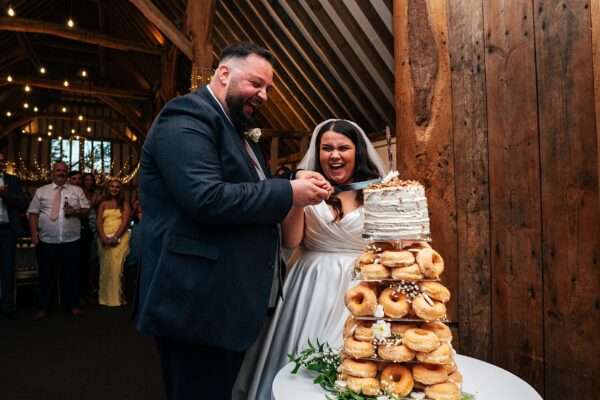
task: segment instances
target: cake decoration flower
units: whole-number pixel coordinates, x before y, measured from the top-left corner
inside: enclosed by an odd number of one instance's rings
[[[254,128],[250,130],[248,130],[243,133],[246,138],[254,142],[254,143],[258,143],[262,134],[262,132],[260,128]]]

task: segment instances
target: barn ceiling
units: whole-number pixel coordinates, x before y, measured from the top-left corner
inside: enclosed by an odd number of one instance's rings
[[[128,0],[28,0],[13,1],[0,0],[0,48],[5,49],[0,55],[0,136],[33,124],[42,129],[50,124],[84,130],[88,125],[77,119],[80,115],[94,123],[93,134],[127,140],[126,126],[142,137],[156,110],[152,108],[160,86],[161,61],[171,44],[165,35]],[[392,0],[221,0],[216,2],[212,36],[215,64],[222,48],[237,41],[252,41],[271,49],[275,57],[275,86],[268,104],[261,112],[259,125],[297,137],[310,132],[316,124],[325,119],[335,117],[353,119],[371,134],[379,135],[385,127],[394,125],[394,105]],[[186,0],[153,0],[152,4],[180,30],[185,20]],[[182,55],[177,68],[177,92],[183,94],[189,90],[191,62]],[[69,17],[76,23],[72,29],[64,29]],[[9,5],[15,11],[14,18],[7,14]],[[288,151],[294,151],[294,146],[287,143]],[[23,89],[28,83],[32,89],[28,92]],[[65,105],[69,111],[60,113]],[[66,79],[70,88],[63,87]]]

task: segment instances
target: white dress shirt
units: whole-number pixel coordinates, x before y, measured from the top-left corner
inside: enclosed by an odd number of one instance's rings
[[[1,196],[0,198],[0,224],[2,224],[9,223],[9,219],[8,212],[6,205]],[[0,186],[6,185],[5,184],[4,177],[4,173],[0,173]]]
[[[58,219],[53,221],[50,217],[54,197],[56,192],[60,187],[54,183],[50,183],[37,189],[28,209],[27,213],[39,215],[39,221],[38,228],[40,241],[53,244],[73,242],[80,238],[80,220],[77,216],[66,217],[64,214],[64,209],[67,202],[70,207],[77,209],[90,207],[89,201],[80,187],[64,183],[61,195]]]

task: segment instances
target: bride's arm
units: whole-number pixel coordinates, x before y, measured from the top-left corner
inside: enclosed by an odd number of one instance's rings
[[[304,208],[300,207],[292,207],[291,209],[282,223],[282,245],[286,248],[294,248],[299,246],[302,241],[304,234]]]

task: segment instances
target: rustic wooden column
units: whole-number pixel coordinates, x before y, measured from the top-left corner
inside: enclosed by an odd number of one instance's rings
[[[212,74],[213,50],[211,38],[212,23],[215,10],[215,0],[198,1],[188,0],[186,15],[186,29],[188,34],[192,39],[192,52],[193,50],[192,63],[191,82],[190,87],[192,91],[208,82]]]
[[[593,64],[594,74],[595,102],[596,128],[597,148],[600,149],[600,1],[596,0],[591,2],[591,14],[592,36]],[[600,157],[598,157],[598,168],[599,188],[600,186]],[[598,204],[600,208],[600,198]]]
[[[271,173],[274,174],[277,169],[279,165],[279,137],[275,136],[273,136],[271,140],[270,151],[270,165]]]
[[[397,153],[397,165],[401,178],[418,180],[426,187],[430,214],[433,244],[447,262],[443,278],[454,294],[458,293],[456,225],[456,210],[454,190],[454,172],[452,138],[451,96],[449,58],[447,39],[447,0],[442,0],[394,0],[393,9],[395,64],[395,94]],[[454,298],[449,307],[449,317],[455,321],[457,314],[457,303]]]

